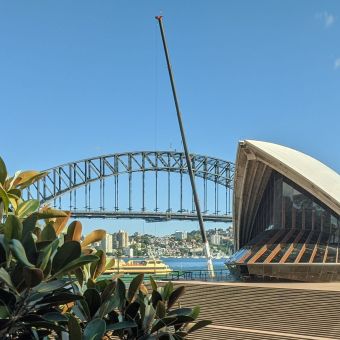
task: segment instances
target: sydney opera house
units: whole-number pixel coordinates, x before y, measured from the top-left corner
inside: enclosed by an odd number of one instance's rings
[[[340,175],[319,161],[305,154],[287,147],[266,142],[247,140],[239,143],[236,165],[234,189],[234,225],[236,252],[228,261],[227,265],[244,276],[254,277],[283,279],[299,281],[331,281],[340,280],[340,254],[339,249],[340,227]]]

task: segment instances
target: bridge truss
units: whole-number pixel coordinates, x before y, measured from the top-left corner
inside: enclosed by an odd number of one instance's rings
[[[71,211],[74,218],[142,218],[148,221],[157,221],[173,219],[186,220],[197,220],[191,192],[190,204],[184,202],[189,189],[185,184],[188,179],[188,171],[184,153],[172,151],[142,151],[112,154],[86,159],[57,166],[47,170],[49,175],[27,188],[27,197],[38,199],[42,204],[46,203],[62,209],[67,209]],[[206,221],[221,221],[225,222],[231,220],[231,202],[234,171],[234,164],[227,161],[202,155],[192,154],[191,158],[196,182],[200,181],[200,199],[202,204],[203,216]],[[127,201],[124,208],[122,207],[121,200],[122,195]],[[146,207],[152,202],[152,210]],[[132,208],[135,204],[140,206],[136,209]],[[137,187],[138,194],[134,193]],[[177,180],[172,180],[175,175]],[[135,202],[137,197],[140,202]]]

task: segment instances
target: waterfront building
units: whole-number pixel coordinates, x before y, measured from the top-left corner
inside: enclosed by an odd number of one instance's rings
[[[133,248],[125,247],[127,248],[123,248],[123,254],[128,257],[133,257],[134,255],[134,253]]]
[[[186,240],[187,238],[187,232],[183,231],[185,232],[179,231],[175,231],[175,236],[176,240]]]
[[[210,238],[210,240],[211,244],[216,245],[220,245],[221,243],[221,235],[220,235],[217,233],[213,234],[212,234]]]
[[[108,233],[107,232],[105,237],[101,242],[100,247],[104,252],[108,253],[112,253],[113,251],[113,241],[114,235]]]
[[[115,234],[117,233],[113,234],[112,243],[112,248],[115,250],[119,248],[119,243],[117,239],[117,234]]]
[[[129,237],[127,232],[123,230],[119,230],[119,232],[117,234],[117,239],[119,248],[127,248],[129,245]]]
[[[234,205],[233,219],[235,243],[237,251],[226,263],[230,268],[235,269],[242,275],[246,275],[305,281],[327,281],[340,280],[340,261],[339,242],[340,220],[340,175],[319,161],[298,151],[280,145],[264,142],[247,140],[239,143],[234,180]]]

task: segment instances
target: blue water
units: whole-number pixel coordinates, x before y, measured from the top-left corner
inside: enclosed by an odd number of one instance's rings
[[[206,270],[207,268],[207,262],[205,258],[161,258],[161,260],[165,263],[170,266],[171,269],[176,270]],[[213,259],[213,263],[215,271],[216,270],[220,269],[224,269],[226,268],[224,264],[224,262],[227,260],[223,259]]]

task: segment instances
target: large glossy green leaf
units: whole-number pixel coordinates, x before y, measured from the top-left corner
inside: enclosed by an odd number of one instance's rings
[[[5,164],[2,158],[0,156],[0,183],[3,184],[4,184],[5,181],[7,177],[7,169]]]
[[[190,316],[194,318],[195,319],[197,319],[200,313],[200,308],[199,306],[195,306],[192,310],[192,313],[191,311]]]
[[[120,310],[125,304],[126,299],[125,301],[126,288],[124,282],[120,279],[118,277],[116,287],[113,299],[112,298],[112,303],[116,304],[115,305],[116,308],[117,306]]]
[[[29,267],[34,267],[34,265],[29,262],[26,255],[25,251],[20,241],[15,239],[13,239],[9,242],[9,246],[15,258],[23,265]]]
[[[60,210],[51,208],[47,207],[49,208],[44,207],[44,208],[34,214],[37,218],[38,220],[43,219],[59,218],[66,217],[68,216],[67,212]]]
[[[174,323],[176,319],[176,317],[172,316],[168,316],[161,319],[158,319],[154,324],[151,329],[151,334],[155,332],[156,332],[162,328],[170,325]]]
[[[0,319],[7,319],[11,314],[10,310],[9,309],[6,305],[0,305]]]
[[[8,212],[10,201],[8,196],[7,193],[3,187],[1,183],[0,184],[0,200],[3,204],[3,208],[6,214],[8,213]],[[0,216],[2,212],[0,210]]]
[[[79,319],[83,321],[87,321],[91,319],[90,312],[87,302],[83,299],[84,300],[78,300],[75,305],[72,309],[72,311]]]
[[[140,274],[135,277],[134,278],[131,282],[129,286],[127,297],[128,302],[130,303],[133,299],[135,295],[143,281],[144,277],[144,274]]]
[[[54,281],[47,282],[43,282],[37,286],[33,288],[33,292],[34,291],[41,293],[45,293],[59,290],[59,289],[64,287],[68,285],[69,283],[69,281],[63,280],[52,280]]]
[[[108,314],[108,313],[113,312],[114,309],[118,307],[120,302],[115,293],[114,295],[109,298],[109,299],[103,302],[102,303],[98,311],[98,317],[103,318]]]
[[[55,331],[58,335],[59,334],[66,331],[65,328],[53,322],[45,321],[35,321],[29,320],[29,325],[31,329],[37,328],[35,329],[40,330],[46,330],[46,329]],[[25,321],[24,317],[23,319],[22,317],[22,321]]]
[[[34,213],[26,218],[23,222],[23,236],[24,238],[26,234],[33,233],[33,232],[36,227],[36,223],[37,225],[38,218],[36,213]]]
[[[31,170],[27,170],[29,171],[23,171],[17,174],[17,175],[14,181],[13,186],[23,189],[27,187],[40,179],[44,177],[49,173],[47,172],[43,172]]]
[[[41,241],[52,241],[56,239],[57,237],[55,230],[53,226],[53,222],[50,222],[46,224],[46,225],[43,229],[40,236]]]
[[[180,286],[172,292],[170,296],[168,301],[167,308],[170,309],[176,302],[185,292],[185,288],[184,286]]]
[[[7,194],[10,204],[11,207],[12,205],[12,210],[16,211],[15,210],[17,209],[19,201],[19,198],[7,192]]]
[[[72,261],[65,266],[59,271],[57,273],[53,274],[52,278],[58,277],[68,273],[76,269],[77,268],[84,266],[84,265],[92,262],[98,260],[98,257],[94,255],[83,255],[85,256],[80,256],[80,257]]]
[[[101,295],[101,300],[104,302],[108,300],[111,297],[115,290],[116,286],[116,282],[112,280],[106,286]]]
[[[52,251],[52,247],[47,246],[44,251],[40,252],[38,257],[37,266],[43,271],[44,271],[47,265],[47,264],[51,257]]]
[[[83,298],[82,296],[66,292],[58,292],[51,296],[46,296],[41,300],[37,303],[40,305],[49,304],[52,306],[57,306],[76,301],[77,300],[82,300]]]
[[[66,215],[65,217],[61,217],[55,218],[53,222],[54,222],[54,228],[56,232],[57,236],[58,235],[63,232],[64,229],[71,215],[71,212],[69,211],[63,211],[67,214]]]
[[[22,197],[22,193],[20,189],[11,189],[6,192],[10,195],[11,195],[17,199],[20,199]]]
[[[106,261],[106,255],[104,251],[102,250],[98,250],[95,255],[98,256],[98,260],[97,262],[93,262],[90,267],[90,273],[92,278],[95,279],[103,273],[105,269]]]
[[[169,281],[165,286],[163,292],[163,300],[166,301],[168,300],[170,296],[173,291],[173,285],[171,281]]]
[[[10,310],[14,310],[16,302],[16,296],[12,293],[11,292],[4,289],[0,289],[0,305],[3,305],[7,307],[9,311]]]
[[[76,277],[78,282],[81,288],[83,286],[84,280],[84,273],[82,269],[83,268],[78,268],[73,272]]]
[[[163,301],[159,300],[157,303],[156,310],[156,314],[159,319],[161,319],[165,317],[166,316],[166,312],[165,305]]]
[[[199,329],[200,329],[207,326],[208,325],[209,325],[213,322],[209,320],[201,320],[199,321],[192,326],[187,332],[187,333],[191,333],[198,330]]]
[[[41,283],[43,279],[44,278],[43,273],[39,268],[34,268],[24,267],[23,270],[23,276],[27,287],[30,288],[34,287]]]
[[[132,328],[138,327],[137,326],[137,324],[133,321],[123,321],[121,322],[120,322],[108,325],[107,327],[107,331],[115,331],[127,329],[128,330]]]
[[[91,318],[93,317],[99,308],[101,304],[101,300],[100,296],[98,292],[95,288],[89,288],[91,289],[87,289],[84,293],[84,297],[88,305],[90,313]]]
[[[152,276],[150,276],[150,283],[153,290],[157,291],[158,286],[157,285],[157,284]]]
[[[17,210],[16,208],[15,214],[20,218],[24,218],[30,215],[36,211],[38,210],[40,204],[39,200],[37,200],[31,199],[33,200],[24,201],[18,205]]]
[[[71,314],[69,314],[68,317],[69,318],[68,322],[69,338],[72,340],[82,340],[82,333],[81,328],[77,319]]]
[[[77,241],[71,241],[63,244],[57,251],[57,252],[54,257],[52,263],[52,272],[53,274],[61,270],[67,265],[74,260],[78,259],[80,257],[81,253],[81,247],[79,242]]]
[[[158,301],[162,301],[162,296],[157,290],[153,290],[151,294],[151,298],[152,304],[155,308],[156,307],[158,303]]]
[[[23,225],[19,218],[13,215],[9,215],[6,220],[4,227],[4,231],[5,239],[8,241],[12,240],[10,239],[15,239],[20,240],[22,236]]]
[[[43,271],[45,277],[46,277],[50,276],[52,267],[52,261],[50,258],[47,262],[45,269]]]
[[[40,251],[39,254],[37,261],[37,266],[44,271],[49,261],[54,255],[55,252],[59,244],[59,239],[55,239],[55,240],[51,242]]]
[[[84,330],[83,339],[84,340],[101,340],[106,330],[106,324],[104,320],[100,319],[95,319],[90,322],[87,325]]]
[[[145,305],[145,315],[143,321],[143,329],[149,329],[153,323],[155,316],[155,310],[151,303],[150,305]]]
[[[14,286],[10,276],[8,272],[2,267],[0,269],[0,280],[6,284],[7,286],[8,287],[15,292],[16,292],[16,288]]]
[[[134,320],[136,317],[139,311],[140,305],[140,303],[136,301],[135,301],[131,303],[127,306],[125,313],[125,318],[128,320]]]
[[[184,307],[185,308],[180,308],[169,311],[168,313],[169,317],[171,315],[178,315],[193,316],[193,310],[192,308],[188,308]]]
[[[45,321],[60,322],[64,322],[68,321],[68,318],[64,315],[59,312],[48,312],[43,315],[43,319],[47,320]]]
[[[6,262],[8,258],[9,249],[8,248],[8,244],[5,240],[5,236],[0,234],[0,265]]]
[[[27,233],[23,239],[22,242],[22,244],[26,252],[26,255],[28,259],[31,263],[36,263],[37,258],[38,256],[36,244],[32,233]]]
[[[99,229],[93,231],[89,234],[86,236],[81,245],[82,247],[83,248],[92,243],[100,241],[105,237],[107,231]]]
[[[116,262],[116,259],[114,258],[112,258],[108,260],[105,266],[106,271],[107,270],[112,268],[112,266],[113,268]]]
[[[42,211],[36,212],[27,217],[23,222],[23,235],[26,235],[27,233],[31,233],[35,230],[37,223],[38,220],[44,219],[48,219],[58,217],[64,217],[68,215],[63,211],[49,208],[46,208]],[[52,235],[52,230],[51,233]]]
[[[177,315],[176,318],[176,320],[174,324],[176,325],[180,325],[191,322],[195,321],[193,317],[186,315]]]
[[[75,241],[80,241],[82,232],[82,224],[78,221],[74,221],[68,226],[66,235],[65,236],[65,242],[74,240]]]

